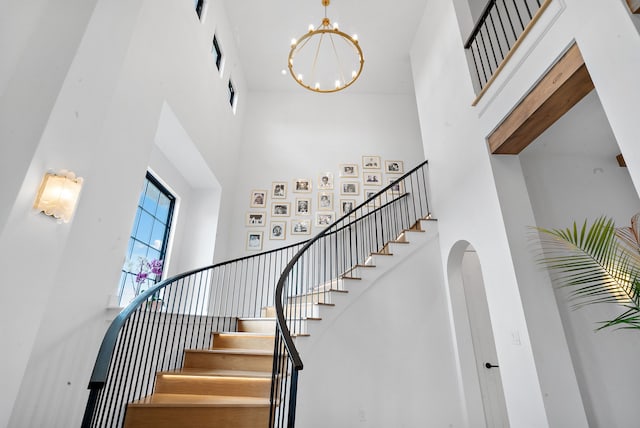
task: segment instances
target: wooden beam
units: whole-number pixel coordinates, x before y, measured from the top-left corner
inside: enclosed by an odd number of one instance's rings
[[[640,0],[627,0],[627,3],[633,14],[640,14]]]
[[[592,90],[594,86],[577,45],[575,43],[529,93],[489,136],[488,141],[492,154],[518,154]]]

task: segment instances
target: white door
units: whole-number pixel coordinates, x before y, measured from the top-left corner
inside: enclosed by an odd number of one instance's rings
[[[472,341],[474,350],[480,388],[487,428],[498,428],[509,427],[508,419],[499,366],[491,324],[479,259],[475,251],[470,247],[464,254],[462,261],[462,278]],[[474,421],[470,421],[471,426],[475,426]]]

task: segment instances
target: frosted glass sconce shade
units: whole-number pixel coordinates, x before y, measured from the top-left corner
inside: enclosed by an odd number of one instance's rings
[[[68,223],[72,217],[78,200],[82,185],[83,179],[75,176],[73,172],[64,170],[59,173],[55,173],[47,172],[44,176],[34,203],[34,208],[40,212],[53,217],[64,223]]]

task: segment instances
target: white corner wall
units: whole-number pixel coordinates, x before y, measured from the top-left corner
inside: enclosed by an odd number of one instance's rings
[[[199,22],[190,2],[99,0],[95,2],[38,2],[11,8],[11,14],[2,16],[3,41],[15,34],[25,50],[8,54],[10,65],[3,62],[0,119],[2,176],[8,178],[1,189],[5,202],[0,209],[0,256],[5,283],[1,325],[16,327],[2,329],[0,340],[7,350],[0,369],[3,385],[0,395],[0,427],[48,426],[66,427],[79,425],[87,394],[86,388],[101,336],[113,314],[106,308],[117,282],[144,173],[150,165],[166,172],[165,164],[178,167],[169,156],[154,153],[163,105],[168,104],[207,168],[219,183],[219,191],[176,184],[192,195],[184,195],[185,210],[191,218],[206,217],[211,206],[233,195],[243,116],[242,108],[233,114],[228,102],[226,79],[232,74],[242,102],[246,99],[246,86],[237,62],[229,59],[221,78],[209,53],[214,30],[225,47],[225,54],[233,59],[235,50],[221,1],[210,1],[206,20]],[[75,217],[70,224],[59,225],[44,216],[32,212],[31,205],[42,174],[48,169],[70,169],[86,179]],[[181,251],[169,264],[170,273],[210,260],[214,240],[221,245],[218,257],[225,258],[226,228],[219,232],[213,227],[199,232],[212,234],[196,246],[209,254]],[[223,204],[216,223],[233,217],[231,206]],[[24,25],[4,25],[6,17]],[[203,197],[204,205],[185,203]]]
[[[412,61],[418,108],[426,156],[430,161],[435,214],[439,221],[443,260],[457,240],[469,241],[483,257],[482,264],[511,425],[519,427],[564,426],[578,427],[596,423],[590,418],[588,422],[585,407],[598,405],[587,401],[581,396],[554,295],[547,276],[535,266],[527,235],[527,226],[535,225],[534,213],[518,157],[490,156],[485,139],[490,133],[571,43],[576,40],[581,50],[620,148],[628,162],[630,175],[636,184],[639,171],[634,166],[638,160],[637,127],[633,125],[630,112],[635,110],[639,93],[630,83],[639,63],[640,43],[637,29],[624,1],[599,2],[595,1],[555,0],[541,25],[521,47],[500,76],[475,108],[470,106],[475,97],[462,44],[456,13],[452,4],[443,0],[430,0],[427,5],[421,27],[414,42]],[[630,426],[623,416],[605,420],[601,426]],[[520,337],[521,345],[515,344],[514,332]]]

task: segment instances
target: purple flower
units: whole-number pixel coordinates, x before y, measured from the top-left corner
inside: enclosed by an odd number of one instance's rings
[[[146,280],[148,276],[148,273],[146,272],[138,272],[136,275],[136,277],[135,282],[139,284]]]
[[[162,273],[163,260],[152,259],[148,264],[152,274],[161,275]]]

